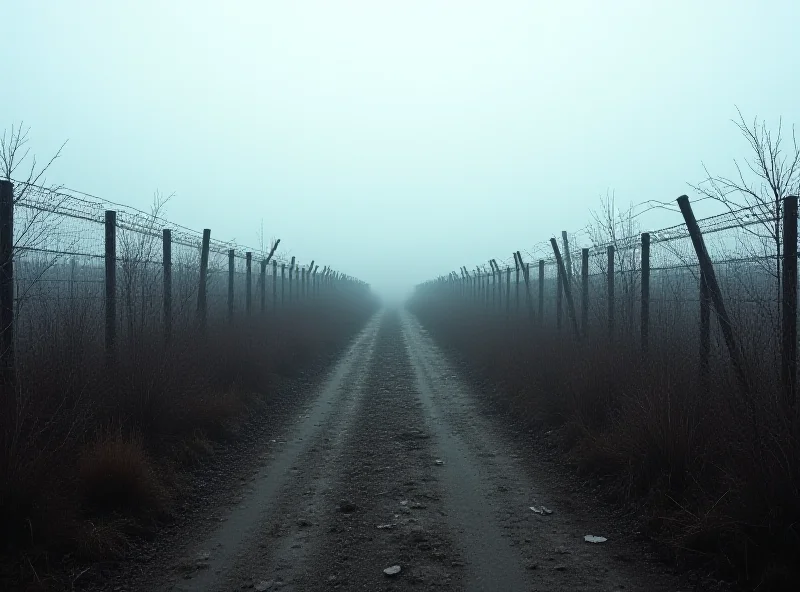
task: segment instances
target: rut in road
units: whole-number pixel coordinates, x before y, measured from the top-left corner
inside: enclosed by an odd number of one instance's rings
[[[306,414],[289,430],[285,445],[277,441],[239,500],[217,530],[191,540],[180,563],[159,581],[163,589],[196,590],[275,589],[288,590],[391,590],[414,589],[463,590],[677,590],[675,583],[656,585],[652,566],[621,565],[612,559],[615,544],[591,545],[583,541],[585,523],[559,508],[557,494],[538,484],[517,445],[503,437],[491,420],[481,415],[472,394],[414,318],[402,311],[387,311],[374,318],[335,369]],[[537,515],[528,508],[537,503],[555,511],[550,515]],[[401,573],[388,577],[382,570],[399,564]]]

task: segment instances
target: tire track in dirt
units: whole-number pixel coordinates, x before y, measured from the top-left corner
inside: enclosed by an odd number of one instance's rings
[[[372,365],[361,388],[367,394],[362,399],[346,441],[338,448],[324,471],[326,488],[321,488],[316,508],[322,509],[310,526],[318,532],[314,552],[305,553],[304,565],[295,565],[291,580],[283,579],[282,590],[391,590],[418,589],[461,590],[461,559],[448,528],[443,498],[438,485],[438,474],[442,467],[436,464],[430,436],[425,430],[422,409],[413,392],[413,376],[400,335],[397,314],[387,313],[377,339]],[[400,565],[401,573],[389,578],[382,570],[393,565]],[[291,517],[303,521],[301,509]]]
[[[470,578],[466,590],[618,590],[623,589],[663,591],[680,589],[680,584],[652,565],[638,565],[625,569],[613,556],[621,552],[612,541],[601,545],[585,543],[583,535],[603,533],[587,532],[587,521],[571,514],[559,502],[558,494],[536,478],[525,461],[519,444],[503,437],[490,418],[482,415],[468,388],[415,318],[404,311],[402,315],[403,333],[418,380],[419,391],[443,450],[441,455],[450,468],[442,474],[448,479],[446,490],[450,492],[451,520],[462,530]],[[553,514],[535,514],[529,507],[543,505]],[[519,578],[519,569],[527,571],[525,577]],[[501,564],[514,571],[505,573]]]
[[[325,439],[324,435],[341,423],[348,413],[347,404],[352,401],[353,385],[363,382],[363,375],[368,369],[381,319],[377,314],[359,335],[334,369],[310,407],[287,432],[291,437],[273,442],[270,451],[262,455],[262,466],[255,470],[249,481],[242,484],[244,493],[233,501],[237,503],[220,521],[220,526],[204,537],[188,544],[183,560],[173,567],[165,581],[162,573],[160,586],[153,582],[144,589],[161,589],[198,591],[229,590],[233,581],[244,579],[244,575],[235,571],[242,561],[260,551],[259,541],[265,530],[274,532],[276,508],[280,509],[279,498],[289,490],[293,490],[299,482],[297,464],[304,455],[321,449]],[[259,565],[254,561],[248,568],[249,580]]]

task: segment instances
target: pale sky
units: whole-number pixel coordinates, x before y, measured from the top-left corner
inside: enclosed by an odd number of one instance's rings
[[[165,216],[192,229],[211,228],[213,237],[257,246],[261,218],[268,236],[280,237],[289,254],[306,263],[312,259],[368,281],[378,293],[394,295],[436,275],[509,255],[556,234],[585,226],[601,194],[612,188],[621,202],[674,199],[703,178],[702,162],[714,171],[729,172],[732,159],[748,153],[731,121],[738,105],[747,119],[800,123],[800,1],[673,1],[374,0],[346,1],[154,1],[0,0],[0,21],[3,27],[0,129],[23,120],[31,127],[31,147],[43,159],[69,138],[63,158],[55,164],[47,180],[146,210],[156,189],[176,195]],[[647,221],[653,228],[681,221],[675,215]]]

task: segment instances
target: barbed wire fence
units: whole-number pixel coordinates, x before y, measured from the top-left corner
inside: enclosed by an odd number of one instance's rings
[[[118,347],[159,337],[168,342],[174,329],[212,327],[249,315],[280,314],[283,309],[323,296],[331,291],[366,290],[366,283],[313,262],[303,265],[275,254],[279,240],[273,245],[254,248],[212,237],[209,229],[198,232],[163,218],[157,203],[150,213],[75,191],[27,185],[15,194],[15,184],[4,180],[0,184],[0,316],[2,366],[6,377],[12,381],[16,350],[35,348],[38,341],[53,337],[58,331],[70,331],[69,323],[59,321],[78,318],[84,324],[106,325],[106,333],[94,336],[103,340],[111,361]]]
[[[797,298],[797,197],[784,198],[785,217],[781,220],[766,215],[759,207],[743,208],[695,221],[711,267],[704,265],[687,222],[649,232],[630,234],[607,241],[587,227],[571,234],[563,232],[560,239],[538,243],[528,250],[484,265],[466,267],[417,286],[417,295],[461,299],[490,314],[517,324],[524,315],[537,327],[572,332],[575,327],[580,338],[601,338],[630,343],[638,340],[644,353],[654,340],[677,342],[696,351],[701,369],[737,356],[751,361],[749,370],[780,367],[787,400],[793,404],[795,398]],[[722,311],[712,302],[708,277],[712,273]],[[770,230],[777,223],[783,223],[783,241],[777,244]],[[727,322],[733,329],[734,343],[729,344],[723,328]],[[564,283],[569,283],[574,313],[569,308]],[[710,323],[710,310],[715,311],[718,323]]]

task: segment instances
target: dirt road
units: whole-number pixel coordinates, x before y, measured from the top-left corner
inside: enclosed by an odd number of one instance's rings
[[[374,318],[352,345],[285,437],[266,442],[258,464],[237,495],[212,523],[187,534],[185,548],[177,548],[164,566],[144,571],[135,588],[151,590],[405,590],[681,590],[660,568],[644,561],[619,562],[620,546],[613,540],[598,544],[584,542],[584,535],[603,535],[589,530],[584,518],[560,505],[558,493],[543,486],[517,443],[507,441],[492,420],[481,414],[475,396],[412,316],[403,311],[384,311]],[[393,565],[401,568],[395,576],[383,573]],[[553,513],[536,513],[529,508],[543,506]]]

